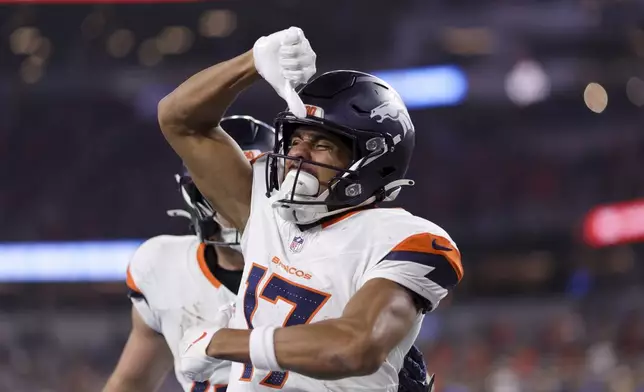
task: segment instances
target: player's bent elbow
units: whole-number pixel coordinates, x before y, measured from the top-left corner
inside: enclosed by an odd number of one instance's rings
[[[180,109],[174,104],[175,100],[172,92],[159,101],[157,108],[157,112],[158,122],[163,133],[166,134],[175,129],[173,125],[180,123],[184,120],[185,116],[182,115]]]
[[[375,373],[385,361],[387,354],[382,352],[378,347],[367,340],[368,339],[358,338],[350,345],[346,347],[337,357],[341,366],[344,368],[347,373],[344,377],[351,377],[366,376]]]
[[[187,130],[194,128],[194,124],[188,124],[193,122],[191,118],[193,111],[191,104],[188,99],[179,96],[176,92],[172,92],[159,101],[157,108],[157,118],[161,131],[166,137],[177,136],[183,136],[193,134]]]

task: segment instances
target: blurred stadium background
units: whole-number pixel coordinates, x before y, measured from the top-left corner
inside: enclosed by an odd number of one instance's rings
[[[0,149],[2,180],[0,201],[0,391],[90,391],[100,389],[115,364],[130,327],[124,275],[129,255],[143,239],[163,233],[187,233],[186,221],[167,218],[165,211],[182,205],[173,177],[180,164],[157,128],[156,102],[193,72],[247,50],[259,36],[293,25],[302,26],[318,55],[318,71],[352,68],[377,73],[397,88],[410,108],[417,130],[417,148],[410,174],[418,186],[404,192],[400,205],[445,227],[461,247],[466,273],[461,284],[426,321],[419,341],[431,371],[438,374],[438,391],[526,392],[531,391],[644,391],[644,245],[644,167],[644,0],[493,1],[489,0],[307,1],[302,0],[177,2],[146,0],[141,4],[41,1],[6,1],[0,4]],[[251,114],[267,122],[285,105],[261,82],[246,93],[231,107],[229,114]],[[162,391],[179,390],[171,375]]]

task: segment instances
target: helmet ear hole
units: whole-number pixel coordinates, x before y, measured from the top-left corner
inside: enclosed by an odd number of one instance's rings
[[[379,171],[379,175],[382,177],[380,178],[385,178],[390,175],[394,173],[396,171],[395,167],[387,166],[389,167],[385,167],[380,170]]]

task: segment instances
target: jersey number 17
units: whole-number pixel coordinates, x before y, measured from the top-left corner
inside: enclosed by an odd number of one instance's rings
[[[253,328],[253,318],[260,298],[274,304],[281,300],[291,305],[292,309],[286,317],[283,327],[309,323],[314,316],[332,295],[290,281],[275,273],[270,275],[260,292],[259,285],[267,272],[267,268],[254,263],[247,279],[243,302],[244,314],[249,329]],[[289,371],[280,372],[272,371],[259,384],[277,389],[282,388],[288,377]],[[245,364],[240,381],[251,381],[253,373],[253,368],[251,364]]]

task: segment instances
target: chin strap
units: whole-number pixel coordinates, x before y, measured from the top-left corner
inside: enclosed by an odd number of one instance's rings
[[[387,202],[395,200],[399,194],[402,186],[415,186],[415,181],[408,179],[400,179],[387,184],[384,188],[385,197],[383,201]]]
[[[184,210],[178,209],[174,209],[172,210],[167,210],[166,212],[168,216],[173,217],[181,217],[191,219],[191,217],[190,213]]]

